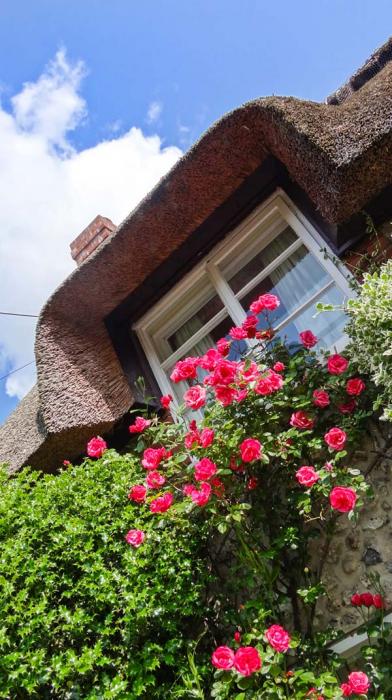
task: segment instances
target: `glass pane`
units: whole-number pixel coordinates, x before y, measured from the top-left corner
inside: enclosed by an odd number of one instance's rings
[[[323,294],[308,308],[286,326],[281,329],[277,336],[286,342],[298,344],[299,340],[299,332],[310,329],[320,339],[315,349],[331,349],[336,343],[344,338],[344,327],[347,322],[347,318],[344,313],[339,311],[327,312],[319,314],[314,318],[316,313],[315,304],[321,302],[336,305],[341,305],[344,300],[344,295],[334,284],[328,291]]]
[[[288,227],[254,257],[239,271],[232,275],[228,280],[230,286],[235,293],[239,292],[242,288],[262,270],[269,265],[293,243],[297,240],[297,236],[291,228]]]
[[[215,295],[206,303],[192,316],[171,335],[167,339],[172,351],[179,349],[182,345],[198,331],[223,308],[223,304],[218,295]]]
[[[280,299],[280,306],[270,315],[274,326],[280,323],[297,308],[304,303],[330,280],[330,276],[303,244],[286,260],[280,265],[266,278],[241,299],[241,304],[247,312],[250,305],[259,295],[267,293],[275,294]],[[266,326],[266,318],[260,313],[258,329]]]

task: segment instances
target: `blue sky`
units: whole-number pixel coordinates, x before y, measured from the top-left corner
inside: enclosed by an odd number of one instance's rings
[[[66,246],[98,211],[117,222],[213,121],[248,99],[271,94],[291,95],[320,101],[342,83],[388,36],[388,28],[392,26],[392,3],[388,0],[337,0],[267,2],[263,0],[163,0],[137,2],[129,0],[2,0],[0,7],[0,143],[0,156],[9,207],[1,216],[0,271],[0,310],[36,313],[55,286],[73,269]],[[0,319],[0,376],[33,358],[33,320]],[[16,374],[14,383],[0,381],[0,422],[7,415],[34,379],[29,369]],[[111,162],[117,163],[116,171],[110,172]]]

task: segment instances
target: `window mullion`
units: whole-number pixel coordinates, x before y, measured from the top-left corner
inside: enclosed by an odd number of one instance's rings
[[[162,368],[153,344],[148,333],[144,331],[140,330],[138,336],[147,358],[157,380],[159,386],[163,394],[170,394],[173,389],[172,385]]]
[[[220,272],[217,266],[213,262],[208,262],[206,266],[206,270],[211,282],[226,308],[229,315],[238,326],[241,325],[246,318],[246,313],[242,306],[235,296],[229,285]]]
[[[241,289],[236,294],[236,298],[238,299],[246,295],[252,288],[256,286],[267,277],[299,248],[304,245],[303,239],[299,238],[295,241],[278,256],[267,266],[256,275]]]
[[[173,352],[161,363],[164,370],[168,370],[195,345],[201,340],[222,321],[226,318],[227,314],[225,307],[192,336],[185,341],[178,349]]]
[[[277,332],[281,330],[290,323],[294,320],[304,311],[308,308],[320,297],[334,285],[334,280],[331,280],[319,289],[305,302],[299,306],[290,314],[283,320],[273,329]]]

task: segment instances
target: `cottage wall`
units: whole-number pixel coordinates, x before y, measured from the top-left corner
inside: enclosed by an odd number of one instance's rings
[[[369,575],[379,574],[381,584],[388,600],[392,600],[392,425],[373,420],[369,427],[369,433],[365,436],[362,448],[353,454],[351,463],[352,467],[361,469],[374,493],[373,497],[366,502],[355,525],[346,515],[338,516],[336,533],[328,550],[322,577],[326,587],[326,595],[319,599],[316,611],[316,624],[320,629],[331,626],[336,629],[348,631],[360,625],[363,621],[359,610],[350,604],[351,595],[356,592],[374,591],[369,581]],[[314,542],[313,561],[319,561],[322,548],[326,546],[324,541],[320,551],[320,540]]]

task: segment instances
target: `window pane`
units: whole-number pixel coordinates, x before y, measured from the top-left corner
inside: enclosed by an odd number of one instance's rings
[[[277,336],[286,342],[298,344],[299,340],[299,332],[310,329],[320,339],[315,349],[330,349],[339,341],[344,337],[344,327],[347,322],[347,318],[343,312],[337,311],[320,313],[315,317],[316,312],[315,305],[319,301],[327,304],[340,305],[344,302],[344,295],[334,284],[328,291],[321,295],[310,307],[305,310],[286,326],[281,329]]]
[[[167,339],[172,351],[179,349],[182,345],[198,331],[223,308],[223,304],[218,295],[215,295],[206,303],[193,315],[172,334]]]
[[[330,279],[329,275],[305,246],[302,246],[280,265],[266,278],[241,299],[242,306],[247,311],[250,305],[259,295],[267,293],[275,294],[280,299],[280,305],[272,316],[274,326],[280,323],[297,308],[313,296],[316,292],[327,284]],[[264,316],[260,314],[259,328],[265,327],[266,323]]]
[[[239,292],[245,285],[265,268],[269,265],[293,243],[297,240],[297,236],[291,228],[287,227],[283,232],[278,235],[275,239],[264,248],[243,267],[238,271],[230,275],[228,279],[229,285],[235,293]]]

